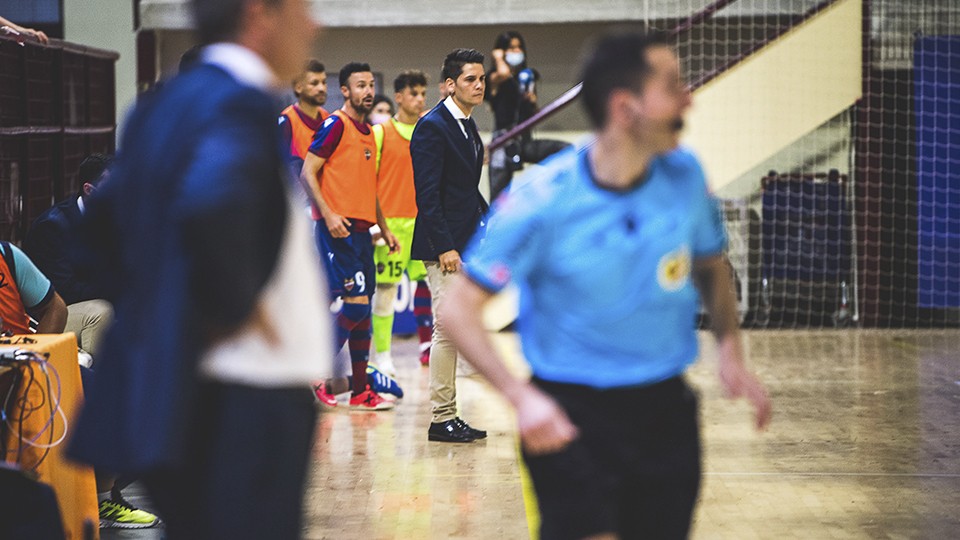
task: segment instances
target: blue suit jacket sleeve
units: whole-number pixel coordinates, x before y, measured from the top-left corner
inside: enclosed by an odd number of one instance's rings
[[[416,193],[418,229],[426,233],[435,256],[457,248],[444,214],[441,202],[441,180],[444,168],[444,157],[447,144],[440,126],[429,118],[425,118],[417,126],[411,140],[410,148],[413,165]]]
[[[110,179],[92,198],[84,219],[87,264],[114,304],[116,318],[100,348],[96,386],[87,397],[83,412],[74,426],[71,454],[87,463],[121,473],[160,470],[184,463],[189,421],[199,390],[196,363],[215,335],[242,322],[256,303],[276,264],[286,221],[286,193],[281,171],[286,167],[276,131],[277,118],[270,96],[241,85],[217,66],[202,64],[173,78],[157,91],[141,97],[126,126]]]
[[[233,101],[224,105],[221,118],[200,140],[196,155],[204,157],[194,161],[186,171],[176,209],[186,251],[189,255],[192,291],[206,321],[216,329],[228,329],[240,323],[248,316],[276,262],[284,220],[285,208],[283,187],[268,180],[277,177],[283,164],[274,134],[262,129],[264,122],[251,121],[250,97],[239,93]]]

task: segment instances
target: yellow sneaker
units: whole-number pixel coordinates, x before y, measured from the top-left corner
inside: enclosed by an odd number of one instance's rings
[[[154,527],[160,523],[160,519],[155,515],[135,507],[120,496],[115,497],[101,501],[99,507],[100,528],[105,529],[141,529]]]

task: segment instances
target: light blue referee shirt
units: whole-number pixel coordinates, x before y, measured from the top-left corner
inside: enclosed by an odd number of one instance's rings
[[[497,200],[484,238],[476,237],[467,251],[465,272],[475,283],[495,293],[514,280],[521,288],[518,326],[523,350],[535,376],[545,380],[607,388],[655,383],[680,374],[698,356],[695,320],[699,299],[691,277],[693,259],[720,254],[725,247],[725,233],[717,202],[708,192],[702,168],[692,152],[681,148],[653,159],[645,182],[628,191],[612,191],[596,184],[590,171],[588,150],[571,148],[548,160],[534,178]]]

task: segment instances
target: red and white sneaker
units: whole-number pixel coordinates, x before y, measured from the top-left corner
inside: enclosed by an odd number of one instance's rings
[[[335,396],[328,391],[325,382],[321,382],[320,384],[314,387],[315,394],[318,400],[323,404],[330,407],[336,407],[338,402]]]
[[[430,358],[430,348],[428,347],[422,351],[421,351],[419,359],[422,366],[429,366]]]
[[[393,409],[395,405],[394,402],[388,401],[372,390],[367,386],[364,392],[355,396],[351,396],[349,403],[351,409],[356,410],[376,411]]]

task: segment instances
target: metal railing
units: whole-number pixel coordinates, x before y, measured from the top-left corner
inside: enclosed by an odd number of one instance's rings
[[[783,24],[776,26],[772,32],[760,36],[745,47],[734,51],[729,58],[716,64],[717,65],[690,79],[690,89],[699,88],[792,29],[804,22],[838,0],[824,0],[805,11],[788,17]],[[491,152],[506,145],[509,141],[532,129],[573,103],[580,94],[582,87],[582,81],[527,119],[489,143],[487,150]],[[673,26],[666,34],[677,39],[684,33],[690,32],[710,19],[716,14],[740,0],[717,0]]]

